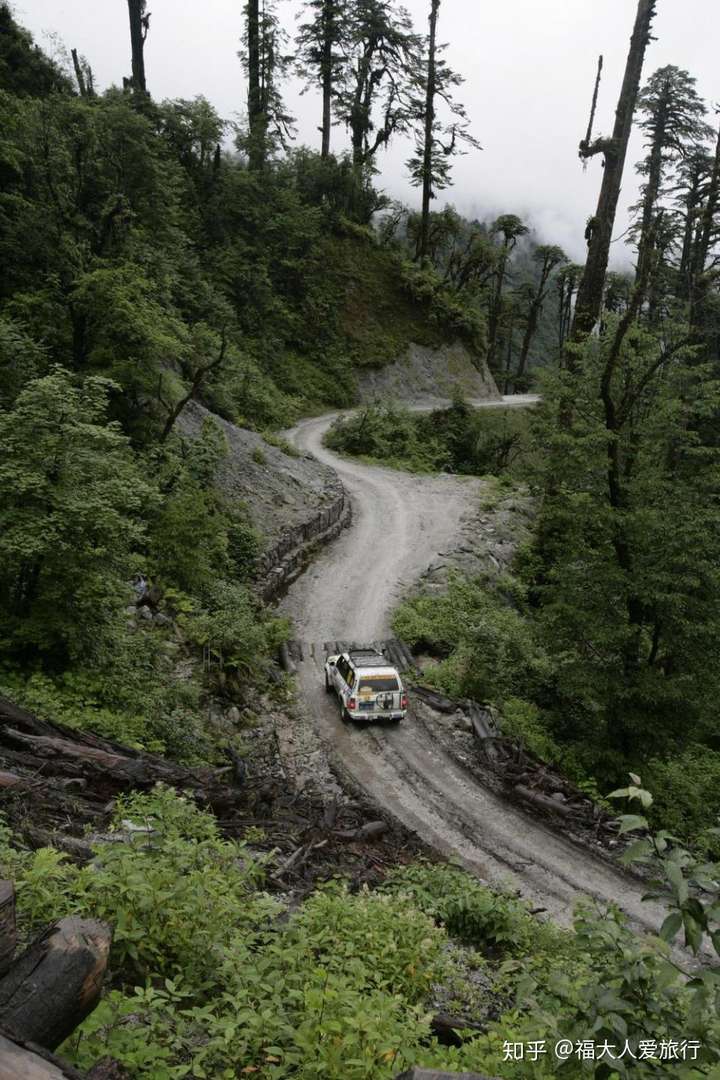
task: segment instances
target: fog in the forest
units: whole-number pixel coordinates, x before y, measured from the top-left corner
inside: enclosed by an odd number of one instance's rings
[[[575,149],[585,131],[598,52],[605,54],[605,67],[595,132],[610,131],[636,5],[633,0],[503,0],[443,0],[440,20],[442,40],[449,42],[448,60],[467,80],[457,97],[464,102],[484,151],[471,151],[454,165],[455,184],[437,202],[452,201],[463,214],[487,216],[498,210],[530,217],[543,238],[562,245],[574,258],[582,258],[584,222],[594,209],[600,177],[601,161],[596,157],[584,171]],[[243,113],[245,102],[243,75],[236,55],[242,22],[242,0],[150,0],[151,30],[146,51],[149,88],[155,97],[190,97],[203,92],[227,119]],[[88,57],[101,88],[130,73],[126,0],[20,0],[12,5],[19,20],[31,29],[42,46],[52,53],[54,45],[44,34],[53,33]],[[720,37],[720,6],[716,0],[660,0],[655,25],[656,39],[648,51],[645,74],[671,62],[697,76],[699,90],[711,106],[720,99],[716,45]],[[409,144],[399,139],[381,162],[383,187],[395,198],[417,200],[404,172]],[[298,121],[298,141],[319,144],[317,103],[313,93],[299,97],[299,84],[288,85],[286,97]],[[628,168],[616,233],[623,234],[636,187],[633,170]],[[405,0],[419,31],[426,26],[428,0]],[[285,25],[293,30],[300,0],[280,0],[279,11]],[[629,256],[621,240],[614,247],[614,263],[627,261]],[[345,144],[345,132],[336,128],[333,147],[339,151]],[[631,162],[640,155],[637,138],[631,148]]]

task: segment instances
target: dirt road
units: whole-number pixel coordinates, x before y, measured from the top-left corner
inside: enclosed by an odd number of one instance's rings
[[[360,730],[341,721],[336,701],[325,694],[323,674],[325,640],[368,642],[390,636],[390,618],[400,590],[417,579],[431,561],[456,537],[462,517],[471,513],[484,484],[479,479],[448,476],[420,477],[344,459],[322,446],[322,438],[334,417],[305,420],[289,435],[294,444],[336,469],[353,500],[353,526],[326,550],[290,589],[283,610],[294,619],[298,634],[309,645],[298,673],[307,706],[335,761],[356,784],[442,854],[454,855],[466,868],[487,881],[506,883],[561,924],[569,922],[574,901],[583,895],[621,904],[636,925],[657,928],[662,912],[641,902],[642,884],[549,828],[535,818],[502,800],[454,762],[410,714],[399,728],[374,727]],[[508,404],[524,405],[531,399],[515,398]]]

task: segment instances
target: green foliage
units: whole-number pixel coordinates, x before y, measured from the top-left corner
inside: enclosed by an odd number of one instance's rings
[[[682,354],[680,361],[665,360],[664,346],[646,329],[633,325],[614,355],[617,321],[611,317],[606,335],[583,346],[577,373],[548,380],[536,436],[545,496],[534,555],[522,572],[530,583],[534,632],[549,656],[553,670],[552,691],[542,701],[551,738],[566,745],[585,774],[615,783],[627,768],[652,758],[656,764],[691,743],[712,745],[716,723],[715,656],[720,648],[720,579],[716,521],[717,441],[704,435],[708,417],[717,415],[718,385],[713,371]],[[605,379],[606,394],[613,394],[618,427],[608,435],[608,414],[597,389]],[[699,832],[698,801],[681,832]],[[675,806],[693,804],[693,779]],[[572,426],[557,423],[558,411],[572,409]],[[705,822],[712,825],[718,809],[711,802]],[[674,788],[679,796],[680,773],[676,770]],[[676,826],[682,813],[669,811]]]
[[[0,630],[7,648],[17,653],[28,648],[63,658],[94,657],[106,660],[116,638],[117,614],[127,594],[124,582],[129,576],[131,550],[141,539],[140,509],[149,492],[138,473],[127,442],[116,425],[107,423],[108,398],[114,387],[104,379],[90,376],[78,384],[69,372],[57,367],[52,373],[28,384],[19,394],[12,409],[0,412],[0,611]]]
[[[369,456],[388,464],[407,467],[418,472],[427,472],[437,470],[446,458],[440,441],[434,438],[423,439],[414,416],[408,411],[392,405],[382,406],[372,405],[365,408],[346,418],[340,418],[333,423],[325,438],[326,445],[333,449],[352,454]]]
[[[503,409],[474,409],[459,396],[451,407],[426,414],[414,413],[393,404],[368,406],[348,417],[336,420],[325,437],[326,445],[341,452],[370,457],[392,466],[417,472],[450,471],[463,474],[496,475],[522,472],[524,462],[530,451],[528,421],[521,410]]]
[[[444,926],[451,938],[473,948],[513,955],[540,950],[542,940],[557,947],[563,935],[549,926],[539,926],[522,902],[482,885],[459,868],[451,865],[433,865],[417,863],[399,869],[390,875],[382,889],[394,895],[409,897],[413,905]]]
[[[403,603],[396,613],[393,624],[397,635],[412,645],[446,658],[429,671],[430,677],[435,684],[452,694],[471,697],[479,701],[502,702],[507,696],[518,697],[541,685],[546,674],[546,660],[533,635],[527,620],[515,607],[512,598],[514,588],[505,596],[498,592],[495,583],[454,575],[450,578],[447,591],[440,595],[422,594]]]
[[[213,748],[201,726],[200,679],[179,680],[175,672],[175,649],[166,649],[163,637],[153,629],[147,632],[119,633],[112,655],[100,669],[79,663],[59,673],[18,669],[0,669],[0,691],[41,717],[83,730],[87,730],[138,749],[167,754],[176,759],[191,763],[213,756]]]
[[[244,680],[257,680],[283,641],[287,640],[289,629],[287,621],[263,613],[258,602],[246,587],[237,583],[217,581],[205,590],[203,608],[184,620],[187,632],[196,643],[206,649],[211,662],[223,671],[241,675]]]

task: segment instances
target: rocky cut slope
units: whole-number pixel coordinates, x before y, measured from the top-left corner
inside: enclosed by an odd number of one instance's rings
[[[177,433],[190,440],[199,437],[205,420],[210,416],[226,436],[227,452],[218,469],[217,484],[230,499],[245,506],[252,523],[265,540],[265,547],[258,566],[259,589],[265,599],[271,599],[301,572],[317,547],[335,538],[350,521],[351,507],[343,486],[336,472],[309,455],[290,452],[269,442],[256,432],[241,428],[211,413],[197,402],[191,402],[178,420]]]

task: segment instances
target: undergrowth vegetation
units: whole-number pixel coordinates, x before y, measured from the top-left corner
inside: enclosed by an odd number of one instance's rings
[[[479,884],[456,866],[419,863],[393,871],[379,890],[353,893],[340,881],[320,886],[290,916],[267,890],[268,859],[241,843],[223,839],[213,818],[167,788],[150,793],[119,798],[114,819],[115,842],[97,844],[95,862],[81,868],[49,848],[31,853],[13,847],[8,829],[0,828],[0,873],[17,881],[20,934],[25,940],[50,920],[70,913],[105,919],[114,927],[110,986],[98,1008],[63,1046],[63,1053],[83,1069],[107,1055],[124,1065],[133,1077],[166,1080],[182,1077],[343,1077],[349,1080],[389,1080],[410,1064],[480,1071],[499,1077],[553,1078],[558,1066],[550,1051],[536,1062],[506,1060],[506,1042],[593,1038],[636,1048],[641,1037],[696,1038],[703,1042],[696,1068],[629,1060],[628,1071],[635,1076],[718,1076],[720,1036],[716,1007],[717,979],[704,974],[687,986],[664,945],[635,938],[616,909],[604,914],[581,908],[571,932],[536,922],[523,903]],[[461,1047],[441,1047],[431,1035],[432,1002],[441,987],[452,994],[453,1008],[469,1016],[486,1016],[487,1031],[468,1034]],[[678,849],[672,854],[666,844],[660,855],[678,868],[669,877],[677,884],[701,871]],[[671,885],[667,902],[691,921],[700,918],[685,894]],[[561,1071],[570,1078],[587,1075],[580,1060],[571,1058]],[[672,915],[663,931],[669,941],[683,922]],[[627,828],[642,829],[642,817],[627,818]],[[708,908],[709,929],[718,923]]]
[[[423,413],[412,412],[398,404],[376,404],[363,407],[351,416],[339,418],[328,431],[324,442],[331,448],[341,452],[370,458],[384,464],[420,473],[441,471],[478,475],[503,475],[519,478],[526,467],[530,446],[528,415],[524,410],[500,407],[475,409],[459,395],[449,408]]]

